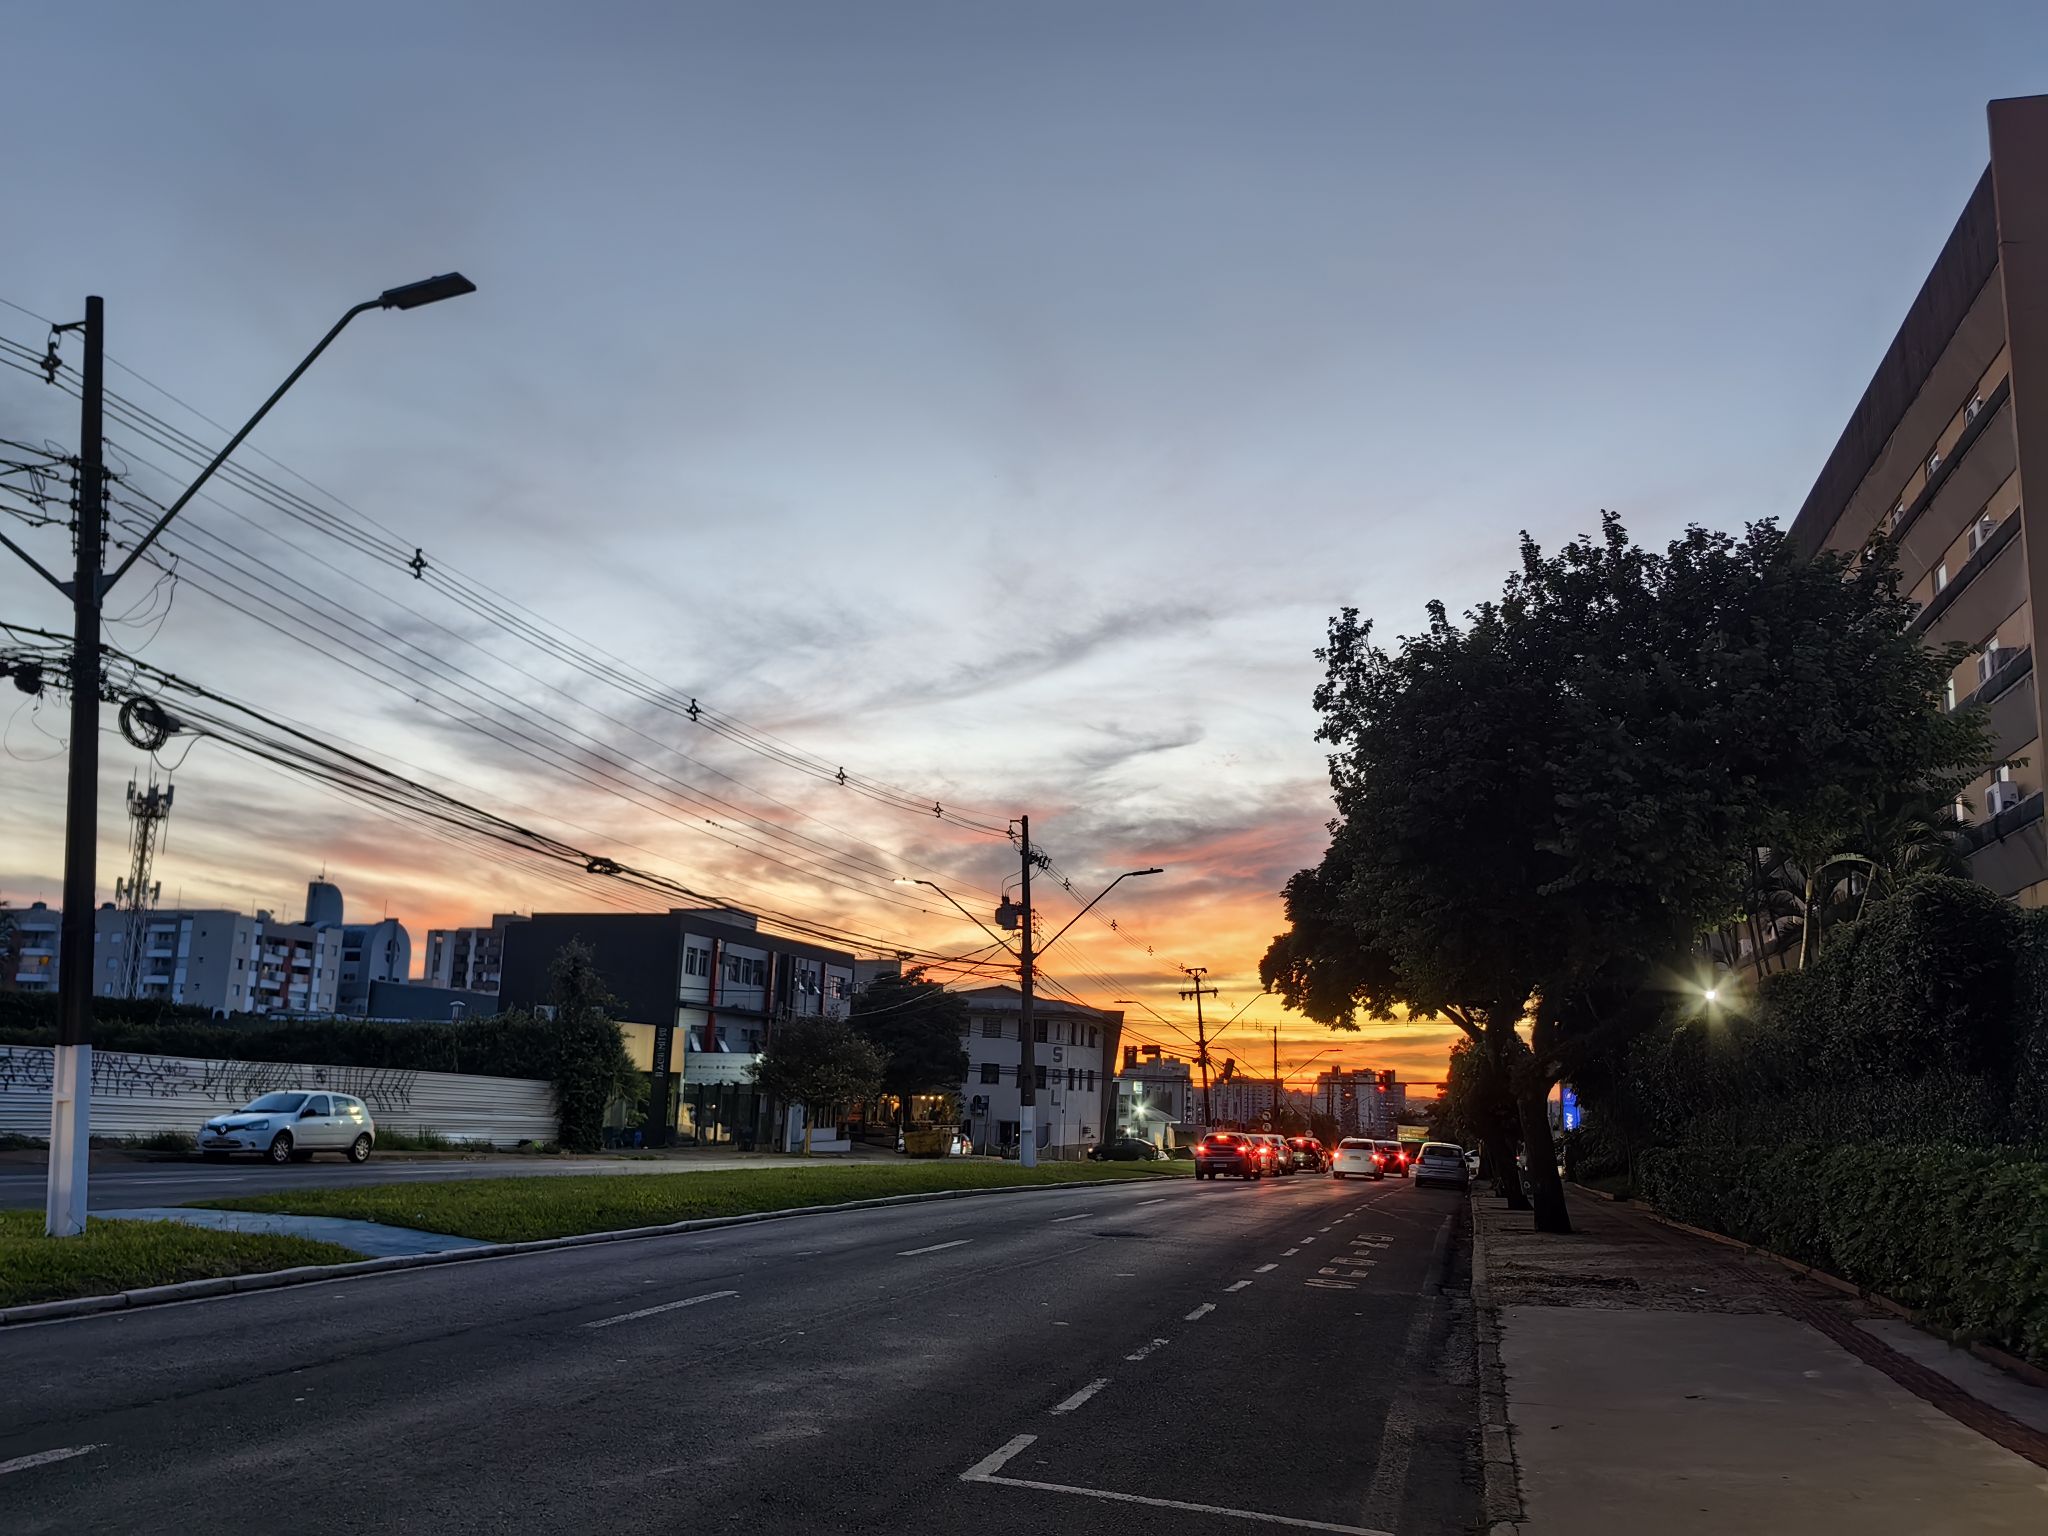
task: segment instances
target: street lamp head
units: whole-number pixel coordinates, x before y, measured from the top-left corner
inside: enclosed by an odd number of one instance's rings
[[[1163,868],[1159,867],[1154,867],[1145,869],[1132,871],[1127,873],[1132,876],[1147,876],[1163,873]]]
[[[895,877],[892,883],[898,886],[913,887],[919,883],[915,878],[909,877]]]
[[[459,273],[447,273],[417,282],[385,290],[377,302],[381,308],[406,310],[475,292],[476,285]]]

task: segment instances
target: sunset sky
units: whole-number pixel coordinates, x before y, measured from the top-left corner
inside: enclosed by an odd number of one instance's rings
[[[1985,163],[1984,101],[2043,88],[2048,12],[2037,6],[1698,7],[1279,4],[522,5],[81,5],[10,10],[10,233],[0,267],[0,337],[28,347],[105,295],[111,389],[214,447],[348,305],[397,283],[460,268],[481,291],[451,304],[360,319],[260,430],[241,461],[353,529],[489,590],[480,606],[224,484],[186,513],[175,580],[138,570],[111,600],[110,643],[558,836],[712,891],[949,954],[987,942],[949,905],[891,876],[931,877],[984,916],[1016,866],[1009,844],[857,797],[567,669],[496,622],[519,609],[804,752],[996,823],[1021,813],[1083,900],[1120,871],[1148,865],[1048,955],[1046,971],[1092,1003],[1133,996],[1132,1032],[1185,1052],[1181,965],[1209,967],[1212,1018],[1244,1013],[1217,1049],[1267,1070],[1262,1025],[1283,1024],[1283,1071],[1324,1058],[1436,1083],[1449,1031],[1415,1024],[1334,1037],[1255,996],[1285,877],[1319,856],[1330,811],[1310,701],[1324,621],[1349,602],[1393,635],[1496,589],[1523,527],[1555,544],[1618,508],[1641,538],[1792,514]],[[298,911],[323,866],[358,917],[429,926],[593,905],[583,890],[482,859],[217,745],[175,740],[159,756],[178,794],[158,872],[167,902]],[[61,866],[63,700],[0,694],[0,897],[57,902]],[[504,693],[653,777],[621,796],[537,745],[496,740],[322,635],[345,620]],[[0,368],[0,437],[74,444],[76,404],[29,373]],[[128,424],[108,427],[124,490],[169,499],[188,476]],[[124,864],[121,788],[147,757],[105,737],[101,899]],[[62,602],[8,557],[0,565],[0,619],[65,629]],[[742,812],[807,840],[809,868],[736,847]],[[53,565],[69,560],[62,533],[0,521]],[[1054,880],[1042,898],[1056,926],[1077,906]],[[711,826],[678,785],[728,801]]]

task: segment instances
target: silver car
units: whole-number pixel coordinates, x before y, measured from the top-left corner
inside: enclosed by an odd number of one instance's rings
[[[255,1153],[275,1164],[304,1161],[320,1150],[339,1152],[355,1163],[366,1162],[373,1150],[376,1132],[373,1119],[360,1099],[329,1091],[291,1090],[265,1093],[237,1112],[209,1119],[200,1129],[197,1142],[205,1160],[220,1161],[235,1153]]]
[[[1469,1172],[1463,1148],[1454,1144],[1432,1141],[1423,1144],[1413,1166],[1412,1176],[1416,1187],[1432,1183],[1448,1184],[1460,1189],[1468,1188]]]

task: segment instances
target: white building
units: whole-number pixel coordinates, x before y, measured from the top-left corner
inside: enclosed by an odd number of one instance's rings
[[[340,976],[342,930],[276,921],[267,911],[250,915],[226,910],[155,910],[144,915],[137,954],[132,914],[108,902],[95,914],[94,993],[104,996],[135,996],[206,1008],[215,1013],[332,1013]]]
[[[411,968],[411,937],[398,919],[387,918],[373,924],[342,924],[341,975],[337,992],[337,1004],[344,1012],[359,1013],[367,1010],[372,984],[379,982],[408,982]]]
[[[425,937],[424,985],[497,995],[501,986],[506,928],[527,920],[518,914],[495,914],[489,925],[429,930]]]
[[[1169,1147],[1194,1139],[1201,1127],[1200,1094],[1190,1062],[1160,1054],[1155,1046],[1142,1057],[1134,1046],[1125,1048],[1125,1063],[1117,1078],[1115,1129]]]
[[[1110,1069],[1124,1021],[1121,1011],[1096,1009],[1045,998],[1034,998],[1035,1117],[1040,1155],[1057,1158],[1081,1156],[1108,1134],[1113,1122],[1115,1083]],[[995,1151],[1017,1142],[1020,1124],[1021,994],[1015,987],[994,986],[961,992],[969,1007],[969,1031],[964,1043],[970,1062],[962,1096],[977,1151]]]

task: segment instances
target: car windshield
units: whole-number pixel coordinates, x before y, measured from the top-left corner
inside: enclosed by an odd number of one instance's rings
[[[244,1107],[242,1112],[269,1113],[296,1112],[306,1101],[307,1095],[302,1093],[276,1092],[261,1096]]]

